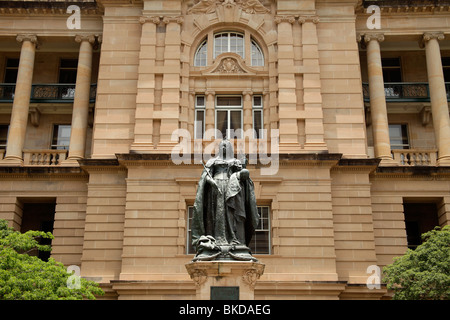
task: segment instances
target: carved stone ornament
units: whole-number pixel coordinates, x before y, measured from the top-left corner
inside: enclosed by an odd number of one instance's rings
[[[224,6],[228,8],[235,6],[237,6],[245,12],[249,14],[263,14],[268,13],[271,11],[263,5],[257,0],[199,0],[195,5],[188,10],[188,14],[207,14],[215,12],[218,6]]]
[[[254,288],[258,279],[260,278],[261,274],[261,273],[253,269],[251,270],[246,271],[242,277],[243,282],[244,282],[252,288]]]
[[[254,75],[258,72],[245,65],[245,63],[239,55],[235,53],[223,53],[217,57],[215,61],[212,66],[202,71],[202,75],[241,75]]]
[[[206,271],[197,269],[190,275],[191,279],[193,280],[196,287],[200,287],[201,285],[207,281],[207,275]]]
[[[216,70],[214,70],[214,73],[244,73],[244,71],[239,65],[236,59],[229,57],[224,59],[223,59]]]

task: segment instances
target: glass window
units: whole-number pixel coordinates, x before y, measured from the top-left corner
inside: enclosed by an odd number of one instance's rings
[[[408,149],[410,148],[409,143],[407,125],[403,124],[390,124],[389,127],[389,133],[390,139],[391,149]]]
[[[260,217],[259,223],[255,231],[255,232],[249,246],[253,254],[270,254],[270,210],[269,206],[259,206],[257,207]]]
[[[254,66],[264,66],[264,57],[262,51],[258,45],[254,40],[252,40],[251,47],[251,65]]]
[[[232,32],[225,32],[214,35],[214,59],[221,54],[227,52],[232,52],[238,54],[244,59],[244,51],[245,53],[244,44],[244,38],[243,34]]]
[[[222,133],[222,138],[232,139],[235,138],[241,139],[242,135],[243,120],[242,117],[242,96],[216,96],[216,129]]]
[[[76,82],[77,69],[78,65],[78,60],[76,59],[61,59],[60,61],[59,78],[59,83],[70,84],[75,84]]]
[[[205,96],[201,95],[200,96],[196,96],[195,115],[194,134],[194,138],[197,139],[202,139],[204,134],[205,126]]]
[[[384,82],[402,82],[402,74],[401,69],[400,58],[383,58],[382,61],[383,78]]]
[[[253,98],[253,122],[254,138],[258,139],[262,139],[263,137],[263,113],[262,96],[258,95],[254,95]]]
[[[9,125],[0,125],[0,149],[6,149],[7,143],[7,139],[8,135]]]
[[[251,250],[252,254],[270,254],[270,206],[258,206],[257,208],[260,216],[260,220],[249,246]],[[192,245],[192,236],[191,229],[193,214],[193,206],[188,206],[187,229],[187,243],[186,247],[187,254],[195,254],[195,251]]]
[[[4,83],[16,83],[18,71],[19,63],[19,59],[13,58],[14,59],[9,58],[6,60],[6,64],[4,78]]]
[[[71,131],[71,125],[54,125],[53,130],[53,138],[52,140],[51,149],[64,150],[68,150],[69,148],[70,139]]]
[[[207,64],[207,41],[205,40],[200,45],[197,50],[194,61],[194,66],[206,66]]]

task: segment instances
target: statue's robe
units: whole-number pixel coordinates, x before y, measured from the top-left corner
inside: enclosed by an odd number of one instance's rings
[[[257,209],[254,191],[254,184],[250,178],[242,181],[238,179],[238,171],[231,174],[225,192],[225,207],[223,212],[218,212],[217,199],[218,193],[207,181],[208,174],[212,177],[212,169],[217,158],[211,158],[206,164],[199,181],[191,226],[192,242],[195,249],[199,242],[200,236],[209,236],[216,238],[217,228],[219,227],[219,233],[226,236],[228,244],[240,244],[248,246],[259,222],[259,215]],[[234,165],[242,168],[240,161],[235,159]]]

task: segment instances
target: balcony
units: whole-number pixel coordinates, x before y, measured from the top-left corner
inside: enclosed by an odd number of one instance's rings
[[[436,166],[437,154],[438,154],[437,150],[431,150],[409,149],[392,149],[392,153],[394,161],[398,163],[401,166]]]
[[[75,84],[32,84],[30,103],[73,103],[74,98],[75,94]],[[15,84],[1,83],[0,86],[0,103],[10,103],[14,101]],[[95,102],[97,85],[95,84],[91,84],[90,93],[90,103]]]
[[[59,166],[67,157],[68,150],[54,150],[23,150],[23,158],[25,166]],[[4,158],[5,154],[5,150],[0,148],[0,161]]]
[[[388,102],[430,102],[430,98],[429,87],[428,83],[416,82],[393,82],[389,83],[384,83],[386,100]],[[370,101],[369,87],[369,83],[363,83],[363,95],[365,103]],[[447,100],[450,101],[450,83],[446,82],[445,84],[447,93]]]

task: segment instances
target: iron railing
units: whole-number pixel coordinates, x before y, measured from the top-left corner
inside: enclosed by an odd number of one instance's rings
[[[430,100],[429,86],[428,83],[420,82],[393,82],[389,83],[384,83],[386,102],[429,102]],[[364,101],[370,102],[369,83],[363,83],[363,93]],[[447,94],[447,100],[450,101],[450,83],[445,83],[446,90]]]
[[[31,89],[31,93],[30,102],[56,102],[69,103],[73,102],[75,94],[75,84],[33,84]],[[13,102],[14,98],[16,84],[2,83],[0,86],[0,102]],[[90,102],[95,102],[97,85],[95,84],[91,84],[90,91]]]

